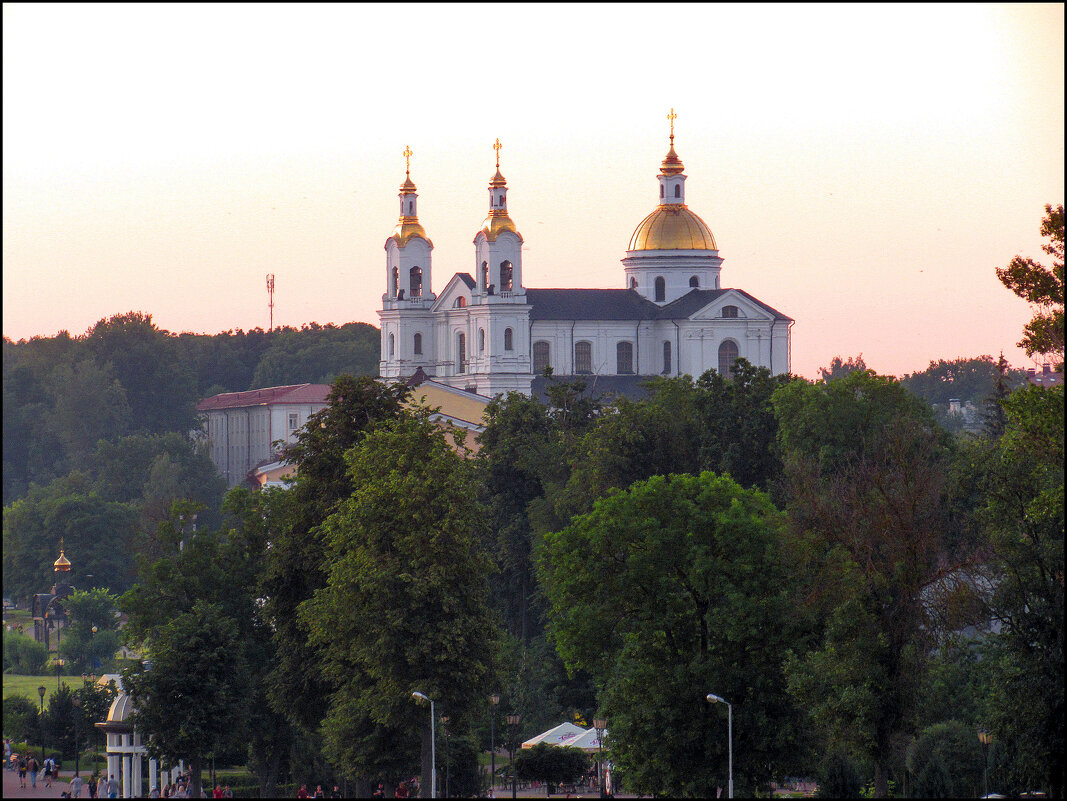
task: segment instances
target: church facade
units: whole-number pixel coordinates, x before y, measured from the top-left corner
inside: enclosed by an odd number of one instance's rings
[[[622,262],[621,289],[539,289],[525,286],[522,263],[523,238],[507,210],[507,183],[500,171],[497,140],[497,169],[489,184],[489,214],[474,238],[475,273],[455,273],[437,295],[431,291],[433,245],[417,218],[417,190],[408,173],[400,189],[400,219],[386,243],[386,290],[382,297],[380,376],[395,380],[413,375],[419,368],[434,381],[490,397],[513,390],[531,394],[549,367],[555,376],[583,376],[589,385],[624,394],[644,376],[699,376],[711,368],[728,374],[739,356],[778,375],[790,371],[790,330],[793,320],[743,290],[721,286],[722,260],[713,234],[705,222],[685,205],[685,169],[675,150],[672,121],[671,145],[658,173],[659,204],[635,229]]]

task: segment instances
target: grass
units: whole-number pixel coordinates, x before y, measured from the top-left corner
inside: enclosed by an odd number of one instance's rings
[[[3,700],[19,695],[25,696],[36,704],[40,705],[40,698],[37,687],[42,686],[46,687],[45,703],[46,707],[50,696],[57,688],[57,682],[55,674],[49,675],[31,676],[3,674]],[[61,682],[75,690],[82,685],[82,680],[80,676],[61,676]]]

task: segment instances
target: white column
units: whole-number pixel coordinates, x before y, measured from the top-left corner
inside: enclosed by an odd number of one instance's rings
[[[127,754],[122,754],[121,797],[126,798],[133,798],[131,784],[131,757]]]
[[[159,788],[158,779],[158,762],[154,759],[149,759],[149,790],[155,789]]]
[[[142,755],[138,753],[131,756],[132,767],[131,788],[133,797],[141,798],[143,794],[142,775]]]

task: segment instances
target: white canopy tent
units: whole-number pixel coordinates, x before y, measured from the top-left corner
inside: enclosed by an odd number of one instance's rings
[[[563,744],[568,747],[578,748],[587,753],[599,753],[601,744],[595,728],[591,728],[575,738]],[[603,734],[607,735],[607,729],[605,729]]]
[[[570,723],[565,722],[522,743],[522,749],[531,748],[539,743],[543,742],[549,745],[560,746],[565,746],[577,738],[587,733],[585,729]]]

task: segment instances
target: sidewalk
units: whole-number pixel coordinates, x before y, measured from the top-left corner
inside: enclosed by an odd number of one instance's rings
[[[24,798],[61,798],[61,793],[70,791],[70,780],[73,775],[73,771],[61,771],[59,778],[54,780],[51,788],[45,787],[43,771],[38,774],[36,790],[32,787],[28,773],[26,779],[26,789],[20,789],[17,771],[3,770],[3,799]],[[88,798],[88,792],[84,785],[81,798]],[[83,771],[82,778],[87,780],[87,775]]]

